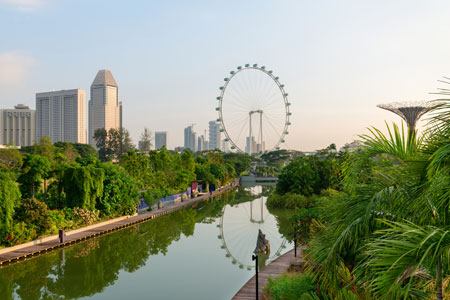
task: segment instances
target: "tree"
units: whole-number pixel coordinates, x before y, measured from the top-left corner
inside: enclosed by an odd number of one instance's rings
[[[130,215],[136,212],[136,207],[139,201],[138,198],[138,188],[135,182],[122,167],[108,163],[103,163],[102,168],[105,174],[103,182],[103,192],[97,204],[97,208],[104,214],[108,216],[125,215]]]
[[[139,150],[146,152],[150,151],[153,145],[152,140],[153,142],[153,133],[146,127],[144,127],[144,130],[140,137],[140,147],[141,149]]]
[[[22,165],[22,156],[19,150],[16,149],[11,147],[12,148],[0,149],[0,170],[3,169],[7,171],[12,171],[15,173],[19,172],[20,168]]]
[[[23,164],[22,171],[18,179],[19,184],[21,192],[23,197],[28,198],[34,198],[37,191],[39,191],[42,180],[47,177],[51,169],[51,162],[49,158],[38,155],[25,154]]]
[[[54,155],[55,149],[51,140],[48,136],[45,136],[40,139],[38,144],[36,145],[35,146],[35,154],[38,154],[44,157],[46,157],[50,159],[50,161],[52,161],[54,157]]]
[[[98,150],[98,155],[100,160],[102,161],[106,161],[110,160],[110,151],[107,144],[108,139],[108,135],[107,131],[103,128],[98,128],[94,133],[94,137],[93,137],[96,142],[96,147]]]
[[[19,206],[16,209],[14,217],[15,220],[24,222],[35,227],[37,235],[40,236],[47,232],[51,227],[51,223],[48,212],[47,205],[43,202],[33,199],[26,198],[21,201]]]
[[[12,221],[14,212],[14,208],[21,195],[19,189],[14,181],[11,177],[9,173],[4,172],[0,172],[0,233],[8,232],[11,226]]]
[[[135,148],[132,142],[128,130],[122,127],[118,129],[113,128],[109,129],[107,139],[107,148],[109,149],[116,159],[120,159],[122,155]]]
[[[65,205],[68,207],[78,207],[90,210],[95,210],[97,200],[103,193],[103,187],[104,173],[102,169],[93,165],[81,166],[76,164],[74,165],[68,165],[64,168],[63,172],[61,185],[62,187],[62,191],[65,195]]]

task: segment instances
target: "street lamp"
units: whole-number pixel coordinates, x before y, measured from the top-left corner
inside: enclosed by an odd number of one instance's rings
[[[256,254],[252,255],[252,261],[255,261],[255,265],[256,275],[255,280],[256,278],[256,300],[260,299],[259,298],[258,295],[258,256],[257,254],[255,255]]]

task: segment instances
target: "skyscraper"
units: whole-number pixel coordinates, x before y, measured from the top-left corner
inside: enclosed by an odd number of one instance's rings
[[[47,136],[54,142],[63,141],[61,142],[86,143],[86,111],[85,107],[86,97],[86,92],[81,89],[73,89],[71,90],[63,90],[50,92],[36,93],[36,142],[39,142],[42,137]]]
[[[11,143],[16,146],[29,146],[33,145],[35,138],[35,110],[31,110],[27,105],[22,104],[18,104],[14,109],[0,109],[0,144],[9,144]]]
[[[167,132],[165,131],[159,131],[155,132],[155,149],[157,149],[157,150],[163,147],[163,146],[167,148]]]
[[[196,134],[193,130],[193,125],[190,125],[184,129],[184,147],[185,149],[189,149],[193,152],[195,152],[197,147],[196,146]]]
[[[95,146],[95,141],[93,138],[95,131],[100,128],[104,128],[107,131],[112,128],[117,129],[121,128],[121,115],[122,107],[120,102],[119,104],[118,90],[118,86],[112,74],[109,70],[99,70],[91,86],[91,97],[89,101],[89,144]]]
[[[210,121],[209,124],[209,150],[221,149],[219,148],[221,148],[220,141],[221,143],[221,138],[220,125],[215,121]]]
[[[198,142],[197,147],[197,151],[202,151],[207,150],[205,143],[205,139],[204,135],[200,135],[202,136],[199,136],[197,140]]]

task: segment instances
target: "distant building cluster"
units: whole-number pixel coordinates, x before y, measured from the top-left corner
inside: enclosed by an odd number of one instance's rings
[[[89,119],[86,118],[86,91],[82,89],[76,89],[42,92],[36,93],[36,110],[30,109],[26,104],[19,104],[13,109],[0,109],[0,144],[11,144],[15,146],[31,146],[45,136],[50,138],[54,142],[88,143],[95,146],[93,136],[96,129],[101,128],[108,130],[112,128],[119,129],[122,125],[122,103],[119,99],[118,86],[109,70],[99,70],[91,86],[88,112]]]

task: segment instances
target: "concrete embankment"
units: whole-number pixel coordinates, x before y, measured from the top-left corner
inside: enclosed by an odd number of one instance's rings
[[[83,240],[105,234],[156,218],[187,207],[191,207],[198,202],[204,201],[217,196],[225,192],[234,188],[239,185],[239,180],[235,180],[232,184],[222,187],[211,194],[204,194],[197,197],[180,202],[174,204],[160,209],[133,216],[127,216],[118,218],[70,231],[66,233],[66,238],[64,243],[59,243],[58,234],[11,247],[0,249],[0,266],[9,263],[34,256],[54,249],[70,245]]]

